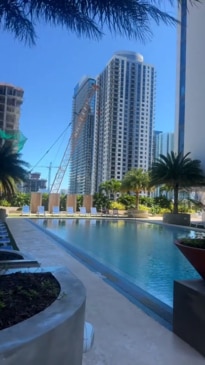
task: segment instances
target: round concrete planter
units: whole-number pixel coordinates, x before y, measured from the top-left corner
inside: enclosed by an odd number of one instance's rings
[[[61,291],[57,300],[50,306],[43,311],[24,321],[13,326],[0,331],[0,363],[6,365],[26,364],[33,365],[41,364],[46,365],[58,365],[56,364],[66,365],[70,364],[75,365],[82,365],[83,342],[85,303],[86,296],[84,287],[78,279],[65,268],[52,268],[44,269],[40,268],[38,269],[25,269],[26,272],[30,271],[35,272],[50,271],[58,281],[61,287]],[[16,272],[16,269],[9,272]]]
[[[163,216],[163,222],[165,223],[179,225],[185,226],[189,226],[190,224],[190,214],[178,213],[179,214],[171,213],[165,213]]]
[[[129,218],[148,218],[149,216],[148,211],[139,210],[135,209],[128,209],[127,213]]]

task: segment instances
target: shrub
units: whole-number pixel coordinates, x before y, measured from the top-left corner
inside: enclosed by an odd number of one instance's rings
[[[125,210],[125,205],[121,203],[117,202],[114,202],[114,201],[110,203],[110,209],[112,209]]]
[[[139,205],[139,210],[144,211],[150,211],[150,208],[144,205],[140,204]]]
[[[151,208],[152,207],[154,202],[154,198],[149,197],[145,196],[140,196],[140,204],[145,205],[146,205],[146,206]]]
[[[159,205],[152,205],[152,207],[150,209],[150,213],[153,214],[160,214],[161,213],[161,209]]]
[[[123,209],[128,209],[133,207],[135,206],[135,202],[136,200],[135,196],[131,195],[124,193],[126,194],[122,194],[117,200],[117,202],[122,204],[126,207]]]
[[[158,197],[154,197],[153,199],[153,203],[154,205],[158,205],[161,208],[166,208],[170,210],[171,210],[172,204],[171,200],[168,199],[164,196],[160,196]]]
[[[12,204],[5,199],[1,199],[0,202],[0,206],[8,207],[12,206],[10,205]]]
[[[104,208],[109,208],[109,201],[108,196],[107,198],[104,194],[100,193],[95,193],[93,197],[93,206],[97,208],[98,211],[101,211],[103,207]]]

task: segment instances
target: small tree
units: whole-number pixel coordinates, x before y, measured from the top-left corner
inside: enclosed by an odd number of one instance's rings
[[[48,210],[49,200],[49,194],[47,193],[43,193],[42,196],[42,204],[45,208],[46,212]]]
[[[104,208],[109,208],[109,199],[104,195],[100,193],[95,193],[93,196],[93,206],[95,206],[96,207],[98,211],[100,211]]]
[[[131,208],[135,206],[135,197],[129,194],[125,193],[124,193],[117,199],[117,203],[118,202],[124,205],[125,207],[125,209],[127,209]]]
[[[126,173],[122,181],[121,187],[121,191],[126,192],[131,192],[135,193],[136,197],[136,209],[139,210],[139,196],[142,191],[144,191],[148,190],[149,185],[149,181],[150,181],[148,172],[142,171],[144,170],[140,168],[138,169],[134,168]]]
[[[80,209],[80,207],[84,206],[83,205],[83,195],[77,195],[77,203],[76,201],[77,207],[76,208],[78,212]]]
[[[60,210],[62,211],[66,211],[66,207],[67,195],[65,194],[61,194],[60,197]]]
[[[177,154],[172,151],[171,153],[166,156],[161,154],[159,158],[155,160],[152,166],[151,173],[151,185],[159,186],[160,185],[165,184],[174,191],[174,206],[173,213],[178,213],[179,195],[180,189],[185,189],[189,187],[199,186],[205,183],[205,178],[201,169],[199,160],[193,160],[189,157],[190,152],[185,155],[184,157],[182,153]]]
[[[100,193],[105,192],[106,196],[110,199],[112,194],[115,202],[116,198],[116,194],[121,191],[121,183],[120,181],[115,179],[111,179],[111,180],[106,181],[100,184],[99,189]]]

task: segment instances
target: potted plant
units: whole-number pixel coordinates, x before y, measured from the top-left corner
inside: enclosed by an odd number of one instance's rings
[[[205,236],[201,235],[199,235],[195,237],[197,238],[182,238],[175,241],[175,244],[177,247],[200,275],[205,281]]]
[[[179,191],[183,189],[191,188],[195,186],[200,186],[204,185],[205,181],[204,177],[203,172],[200,166],[201,162],[195,159],[193,160],[189,157],[190,153],[185,154],[184,157],[182,153],[177,154],[172,151],[170,154],[168,152],[167,156],[161,154],[159,159],[158,158],[153,162],[150,175],[151,175],[151,186],[158,186],[164,184],[170,189],[173,190],[174,195],[173,200],[174,205],[172,213],[165,213],[162,220],[166,223],[184,225],[190,225],[190,214],[179,213],[178,204],[179,206]]]
[[[173,332],[176,334],[198,351],[205,357],[204,337],[205,338],[204,308],[205,304],[205,235],[198,235],[195,237],[181,238],[174,242],[177,247],[200,275],[202,279],[180,280],[175,280],[174,283],[173,308]]]

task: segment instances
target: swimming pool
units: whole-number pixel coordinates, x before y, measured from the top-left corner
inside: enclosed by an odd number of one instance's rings
[[[197,273],[175,246],[173,243],[175,239],[185,236],[195,235],[195,231],[184,228],[173,227],[158,224],[135,221],[117,220],[81,219],[40,219],[34,220],[38,225],[67,242],[70,245],[79,249],[92,257],[129,281],[150,294],[162,302],[172,307],[173,297],[173,281],[186,279],[199,278]]]

